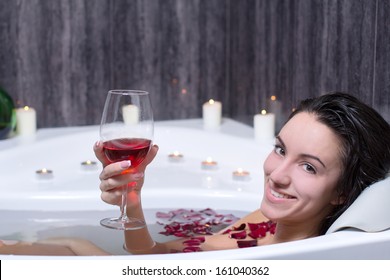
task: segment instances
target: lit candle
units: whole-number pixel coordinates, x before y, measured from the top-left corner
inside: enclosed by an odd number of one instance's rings
[[[234,180],[241,181],[246,181],[250,180],[250,174],[249,172],[242,169],[243,168],[239,168],[235,171],[234,171],[232,175]]]
[[[256,114],[254,117],[254,125],[255,139],[260,141],[273,139],[275,135],[275,115],[272,113],[267,113],[266,110],[262,110],[260,114]]]
[[[139,109],[136,105],[130,104],[122,107],[122,111],[123,119],[125,124],[132,124],[130,125],[137,124],[139,121]]]
[[[168,158],[170,162],[181,162],[183,160],[183,156],[180,152],[176,151],[168,155]]]
[[[49,180],[47,179],[52,179],[53,177],[53,171],[45,168],[41,169],[40,169],[36,171],[36,176],[38,179]]]
[[[202,109],[203,115],[203,120],[204,128],[209,129],[215,129],[219,127],[221,123],[222,115],[222,103],[211,99],[209,101],[203,104],[203,111]]]
[[[36,111],[32,108],[28,106],[24,106],[26,107],[16,109],[16,113],[17,123],[16,128],[17,134],[24,136],[28,136],[33,135],[36,133],[37,126],[36,121]]]
[[[81,162],[81,169],[85,171],[94,171],[98,169],[97,163],[94,161],[89,160]]]
[[[202,161],[201,165],[202,169],[207,170],[213,170],[217,169],[218,165],[216,161],[215,161],[210,157],[209,157],[204,161]]]

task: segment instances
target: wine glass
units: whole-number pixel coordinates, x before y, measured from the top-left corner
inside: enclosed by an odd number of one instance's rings
[[[144,159],[148,153],[152,145],[154,128],[153,115],[149,93],[145,91],[135,90],[109,90],[104,107],[100,128],[100,139],[103,144],[103,150],[107,158],[111,162],[116,162],[126,160],[131,160],[131,167],[123,172],[126,173],[132,172]],[[132,182],[122,188],[122,199],[120,209],[121,213],[119,217],[115,218],[106,218],[100,221],[101,225],[110,228],[124,230],[133,230],[145,227],[145,222],[139,219],[128,217],[126,213],[127,201],[129,193],[134,186],[136,186],[136,182]]]

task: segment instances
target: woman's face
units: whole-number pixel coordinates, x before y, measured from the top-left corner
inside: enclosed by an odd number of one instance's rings
[[[264,195],[261,207],[262,213],[271,220],[287,223],[312,223],[319,224],[330,211],[339,201],[336,191],[336,185],[342,171],[341,154],[341,143],[337,136],[325,125],[317,121],[315,115],[303,112],[290,119],[277,136],[274,150],[270,154],[264,163],[265,180]]]

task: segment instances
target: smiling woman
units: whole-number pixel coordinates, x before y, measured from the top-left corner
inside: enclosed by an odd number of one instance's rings
[[[324,234],[329,227],[352,203],[366,187],[375,182],[385,178],[390,168],[390,126],[376,111],[350,95],[342,93],[333,93],[303,101],[293,113],[276,138],[275,147],[264,163],[264,195],[261,207],[240,220],[228,229],[224,229],[218,233],[200,238],[192,236],[159,244],[153,240],[147,228],[131,231],[125,231],[125,246],[130,253],[137,254],[216,250],[242,247],[243,241],[247,241],[244,246],[253,246],[271,244],[307,238]],[[140,201],[143,179],[139,177],[158,152],[158,147],[154,146],[150,151],[145,161],[132,173],[123,174],[121,162],[110,164],[103,154],[101,143],[94,146],[96,156],[103,164],[104,168],[100,176],[102,196],[103,200],[111,204],[118,204],[118,189],[129,181],[138,180],[138,186],[131,191],[128,200],[128,214],[143,219],[144,215]]]
[[[269,155],[264,163],[265,181],[265,194],[261,206],[261,212],[270,219],[278,222],[278,234],[273,242],[306,238],[319,235],[319,225],[331,211],[333,207],[341,202],[337,193],[336,187],[342,171],[341,153],[339,149],[341,142],[331,129],[318,121],[316,116],[309,113],[303,112],[298,114],[287,123],[276,138],[275,151]],[[295,237],[285,226],[290,227],[293,223]]]

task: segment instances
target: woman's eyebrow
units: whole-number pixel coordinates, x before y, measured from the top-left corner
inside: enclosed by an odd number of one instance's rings
[[[301,154],[298,156],[303,157],[310,158],[317,161],[325,168],[326,168],[325,164],[316,156],[308,154],[303,154],[305,153]],[[276,139],[280,142],[283,147],[286,147],[285,143],[283,141],[279,135],[275,137],[277,138]]]
[[[309,154],[300,154],[301,158],[302,157],[310,158],[317,161],[325,168],[326,168],[325,164],[317,157]]]

